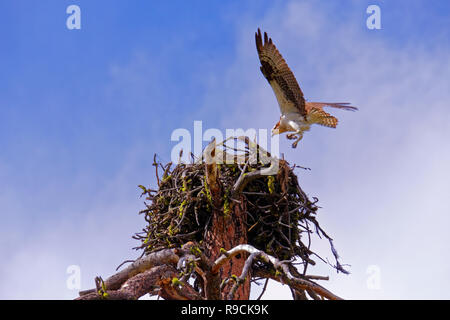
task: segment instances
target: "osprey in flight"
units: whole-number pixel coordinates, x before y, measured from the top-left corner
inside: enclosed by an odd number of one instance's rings
[[[259,27],[256,34],[255,32],[256,46],[261,64],[260,70],[263,74],[273,89],[279,105],[281,113],[281,117],[272,130],[272,135],[279,134],[286,132],[295,132],[287,135],[287,139],[297,139],[292,145],[294,149],[303,136],[303,132],[308,131],[312,124],[318,124],[324,126],[335,128],[339,120],[323,110],[323,107],[330,107],[353,111],[358,109],[347,103],[310,102],[306,102],[294,75],[270,38],[264,32],[264,44]]]

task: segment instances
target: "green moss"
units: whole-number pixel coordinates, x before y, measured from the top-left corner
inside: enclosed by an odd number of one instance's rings
[[[225,217],[229,217],[231,212],[231,207],[229,197],[229,191],[227,190],[224,195],[223,202],[223,212]]]
[[[187,200],[182,200],[184,201],[180,204],[179,209],[178,215],[180,219],[181,218],[182,218],[185,208],[187,202],[185,201]]]
[[[183,192],[187,192],[189,189],[189,184],[193,183],[192,182],[192,180],[191,179],[187,180],[186,178],[183,178],[183,184],[181,190]]]
[[[142,185],[139,185],[137,186],[143,190],[143,193],[142,194],[148,193],[148,190],[146,189],[147,188]]]
[[[212,198],[210,190],[207,182],[206,176],[205,174],[204,181],[204,185],[205,195],[206,195],[208,200],[211,205],[213,203]]]
[[[183,284],[177,277],[173,277],[175,278],[172,278],[172,282],[171,282],[173,286],[183,286]]]
[[[272,194],[275,192],[275,177],[273,176],[269,176],[267,177],[268,181],[267,183],[268,187],[269,193]]]
[[[172,236],[178,233],[179,229],[175,227],[174,229],[172,225],[170,225],[168,229],[168,233],[171,237]]]
[[[101,299],[107,299],[109,297],[109,293],[108,295],[107,290],[105,282],[102,279],[101,281],[101,288],[102,289],[98,290],[98,294],[103,298]]]
[[[194,246],[190,248],[190,252],[194,255],[196,256],[200,256],[202,252],[198,246]]]

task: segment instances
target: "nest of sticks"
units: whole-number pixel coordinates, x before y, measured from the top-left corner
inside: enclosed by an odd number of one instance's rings
[[[335,264],[330,264],[339,271],[348,273],[340,263],[331,237],[322,229],[317,220],[318,198],[310,200],[300,186],[294,170],[296,166],[275,158],[247,138],[235,138],[245,145],[242,150],[227,146],[226,141],[220,144],[220,152],[214,141],[213,148],[216,157],[229,160],[217,164],[218,178],[223,190],[223,215],[230,215],[230,203],[237,200],[236,193],[245,198],[246,204],[248,244],[280,260],[290,260],[303,265],[303,275],[309,265],[314,265],[316,257],[326,263],[330,263],[312,251],[312,237],[316,235],[329,241]],[[158,191],[140,185],[145,200],[145,209],[139,212],[144,215],[147,225],[141,232],[136,233],[133,237],[141,242],[135,249],[143,250],[143,256],[162,249],[180,247],[189,242],[195,242],[201,247],[210,223],[213,203],[207,181],[205,165],[205,158],[186,164],[182,163],[175,166],[171,163],[164,164],[157,162],[155,155],[154,163],[158,186]],[[275,160],[277,170],[269,174],[256,174],[273,166]],[[242,177],[253,176],[244,183]],[[212,153],[209,145],[205,151]],[[241,154],[235,155],[239,150]],[[262,150],[264,156],[260,156]]]

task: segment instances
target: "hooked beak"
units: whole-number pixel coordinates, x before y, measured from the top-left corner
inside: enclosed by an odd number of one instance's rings
[[[272,137],[281,133],[280,130],[280,121],[278,121],[272,129],[271,131]]]
[[[273,137],[276,135],[280,134],[279,129],[272,129],[271,134],[272,138]]]

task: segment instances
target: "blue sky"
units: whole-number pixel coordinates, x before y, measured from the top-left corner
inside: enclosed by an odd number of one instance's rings
[[[97,273],[107,277],[122,260],[135,257],[131,235],[142,228],[144,219],[136,214],[143,206],[137,184],[154,184],[152,161],[154,152],[164,161],[170,161],[171,133],[176,128],[192,129],[194,120],[202,120],[204,128],[271,128],[278,118],[278,108],[273,93],[260,73],[254,45],[254,31],[259,27],[268,32],[293,70],[308,100],[350,101],[361,108],[357,113],[335,112],[341,121],[338,129],[316,128],[306,134],[297,150],[291,150],[284,140],[280,146],[288,161],[309,167],[311,171],[298,173],[304,189],[321,200],[323,225],[333,236],[344,261],[352,265],[351,276],[336,275],[326,266],[317,268],[317,273],[333,275],[327,285],[343,296],[351,298],[449,298],[448,293],[432,285],[414,291],[409,280],[419,272],[423,259],[418,252],[426,252],[437,260],[428,270],[436,276],[436,282],[449,280],[450,260],[446,244],[450,240],[443,226],[448,225],[450,208],[442,200],[450,190],[448,185],[450,153],[446,149],[450,136],[448,128],[450,5],[447,1],[231,1],[225,2],[187,1],[156,2],[150,1],[15,1],[0,2],[0,35],[3,49],[0,53],[0,254],[5,258],[0,267],[0,298],[74,298],[77,292],[66,288],[66,266],[79,265],[82,271],[82,288],[91,287]],[[366,9],[372,3],[381,7],[382,30],[367,30]],[[66,9],[72,3],[81,7],[82,30],[68,30]],[[369,265],[377,265],[381,271],[381,290],[368,290],[366,283]],[[281,286],[273,286],[277,297],[289,297],[289,292]]]

